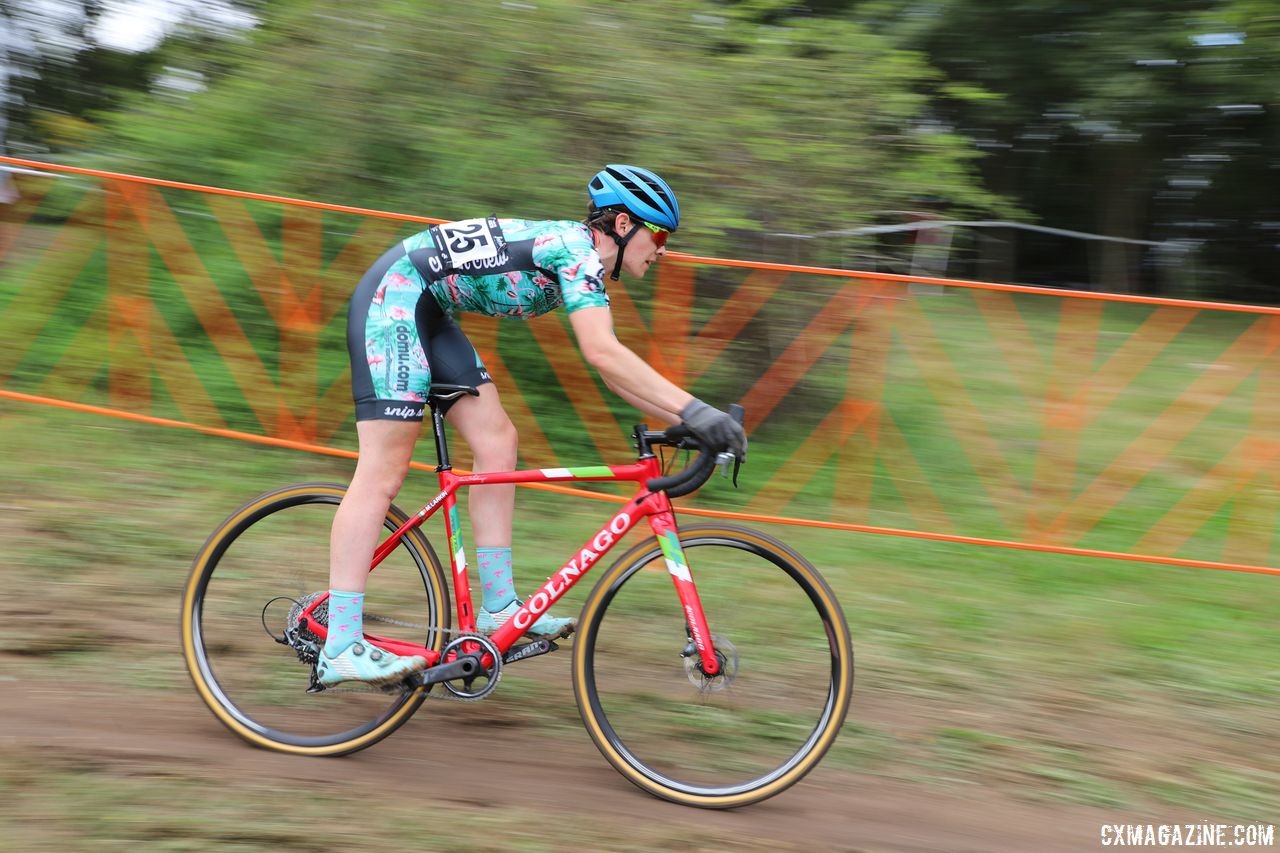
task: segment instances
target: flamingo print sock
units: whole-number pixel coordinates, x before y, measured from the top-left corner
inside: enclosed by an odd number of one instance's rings
[[[477,548],[478,575],[482,584],[483,596],[482,607],[491,613],[500,611],[516,598],[512,575],[512,549],[508,548]]]
[[[363,639],[362,613],[364,592],[349,592],[331,589],[328,604],[328,631],[324,647],[325,656],[333,658],[357,641]]]

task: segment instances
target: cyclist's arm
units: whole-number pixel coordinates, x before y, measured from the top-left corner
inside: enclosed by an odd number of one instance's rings
[[[621,388],[617,387],[605,380],[606,385],[616,394],[629,404],[650,416],[656,418],[664,424],[674,425],[680,422],[678,414],[654,406]],[[661,424],[654,424],[655,427]]]
[[[626,401],[647,414],[673,425],[680,422],[679,412],[693,399],[692,395],[670,382],[630,349],[620,342],[614,335],[610,309],[606,307],[589,307],[570,312],[570,320],[585,360],[595,368],[609,387]]]

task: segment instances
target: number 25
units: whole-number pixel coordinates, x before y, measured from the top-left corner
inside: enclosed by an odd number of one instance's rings
[[[488,238],[483,234],[484,224],[479,221],[462,227],[453,227],[446,230],[446,235],[449,240],[449,249],[453,252],[463,253],[468,252],[478,245],[484,246],[489,244]]]

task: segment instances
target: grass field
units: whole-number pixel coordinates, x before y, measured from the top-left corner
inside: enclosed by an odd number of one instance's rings
[[[807,555],[837,590],[853,632],[858,664],[853,711],[826,764],[869,778],[996,789],[1036,801],[1097,805],[1135,812],[1171,807],[1213,819],[1263,820],[1280,814],[1280,652],[1280,580],[1272,577],[1079,558],[780,526],[766,529]],[[111,671],[124,689],[157,695],[188,688],[176,638],[179,591],[192,556],[209,531],[230,511],[259,492],[297,480],[345,481],[352,463],[26,404],[0,402],[0,564],[5,592],[0,607],[0,678],[10,682],[55,671],[72,682]],[[254,794],[218,786],[200,814],[170,815],[160,804],[189,780],[99,779],[90,769],[0,752],[0,835],[26,839],[17,818],[27,808],[44,808],[69,839],[93,840],[105,820],[213,825],[202,838],[239,812],[255,813]],[[522,490],[516,552],[517,579],[526,590],[560,564],[542,565],[547,555],[568,554],[606,517],[610,505]],[[549,685],[514,670],[494,698],[495,714],[518,713],[522,703],[546,703]],[[575,709],[566,704],[540,713],[534,725],[549,734],[581,728]],[[414,474],[401,503],[411,509],[435,492],[430,475]],[[590,578],[570,595],[572,610],[590,586]],[[657,830],[635,850],[665,844]],[[488,818],[511,829],[521,815]]]

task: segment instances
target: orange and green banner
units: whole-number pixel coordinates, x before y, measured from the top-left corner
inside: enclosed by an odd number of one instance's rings
[[[751,452],[740,490],[716,489],[691,505],[811,524],[994,545],[1276,573],[1280,310],[699,258],[673,253],[644,281],[609,286],[618,336],[670,378],[717,406],[740,400],[747,410]],[[345,302],[365,268],[393,242],[436,220],[1,158],[28,171],[15,178],[21,197],[0,212],[0,396],[81,406],[316,449],[348,451],[354,446],[345,336]],[[636,413],[611,395],[580,357],[563,311],[527,323],[464,315],[461,322],[490,369],[521,432],[522,462],[530,468],[626,462]]]

